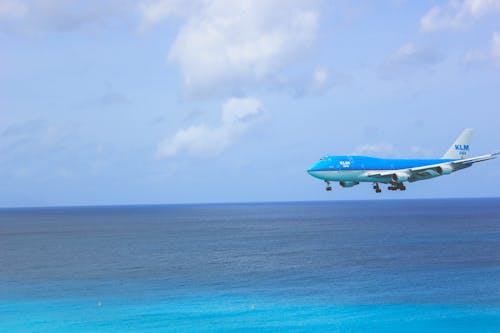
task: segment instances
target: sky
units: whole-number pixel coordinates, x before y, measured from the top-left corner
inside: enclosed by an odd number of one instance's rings
[[[210,0],[87,0],[0,0],[0,207],[231,202],[464,197],[500,196],[500,160],[487,161],[451,175],[407,185],[407,191],[375,193],[368,183],[351,188],[340,188],[336,183],[332,192],[325,191],[323,182],[308,175],[306,169],[322,156],[350,154],[408,158],[440,157],[464,128],[475,128],[471,155],[500,151],[500,0],[388,1]]]

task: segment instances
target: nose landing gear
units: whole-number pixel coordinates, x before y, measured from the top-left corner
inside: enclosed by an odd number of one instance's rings
[[[326,191],[331,191],[332,189],[332,188],[329,181],[327,180],[325,180],[326,186],[327,184],[326,189]]]

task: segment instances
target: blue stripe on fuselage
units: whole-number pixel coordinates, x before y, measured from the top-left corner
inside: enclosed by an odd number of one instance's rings
[[[350,170],[393,170],[411,168],[454,161],[454,159],[388,159],[363,156],[325,156],[307,171]]]

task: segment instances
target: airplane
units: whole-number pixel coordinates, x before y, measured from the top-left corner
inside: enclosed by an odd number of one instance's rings
[[[327,192],[332,190],[331,181],[339,182],[340,187],[352,187],[363,182],[372,182],[376,193],[381,193],[380,183],[388,185],[388,191],[406,190],[405,182],[412,182],[430,179],[470,167],[475,163],[493,159],[499,156],[500,152],[468,158],[470,150],[470,142],[473,131],[472,129],[465,129],[440,159],[390,159],[362,156],[325,156],[307,170],[310,175],[325,182]]]

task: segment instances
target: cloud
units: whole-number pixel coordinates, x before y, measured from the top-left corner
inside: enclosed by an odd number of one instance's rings
[[[358,146],[351,154],[352,155],[361,155],[390,156],[394,155],[396,151],[396,149],[394,145],[390,143],[380,142],[382,143],[370,144],[366,144]]]
[[[410,152],[412,157],[427,157],[431,156],[432,152],[432,150],[420,146],[416,146],[414,145],[409,148],[409,152]]]
[[[70,131],[53,124],[49,123],[41,119],[34,119],[11,124],[5,127],[0,133],[0,151],[4,152],[9,151],[19,151],[23,152],[26,147],[32,148],[36,146],[36,150],[42,151],[49,147],[58,146],[62,146],[64,142],[70,135]]]
[[[28,120],[12,123],[5,126],[0,132],[0,165],[1,174],[6,175],[25,175],[40,172],[36,168],[41,168],[41,164],[51,164],[48,162],[68,151],[68,143],[71,137],[71,133],[73,129],[68,126],[64,127],[41,119],[32,119]]]
[[[331,91],[336,86],[345,84],[351,81],[351,77],[347,74],[336,71],[333,71],[327,67],[319,66],[314,69],[308,76],[302,76],[295,80],[293,86],[296,97],[321,95]]]
[[[238,95],[247,92],[248,88],[260,87],[269,82],[279,82],[282,71],[288,64],[311,47],[315,41],[319,22],[319,9],[316,1],[305,1],[297,0],[287,1],[285,6],[280,0],[231,1],[227,0],[214,0],[191,6],[197,10],[187,15],[169,51],[168,59],[180,66],[185,92],[190,96],[225,95]],[[156,24],[161,18],[171,16],[176,10],[170,8],[158,10],[142,18],[149,24]],[[143,17],[147,11],[143,11]]]
[[[379,72],[383,78],[390,78],[407,75],[419,69],[425,68],[429,69],[435,64],[441,61],[441,56],[433,49],[426,47],[419,47],[412,43],[406,43],[395,51],[392,55],[390,55],[386,61],[380,65]]]
[[[494,32],[492,37],[491,46],[490,50],[474,50],[466,53],[464,57],[464,64],[469,65],[483,63],[492,63],[496,67],[500,69],[500,33]]]
[[[112,92],[110,91],[97,98],[89,99],[82,102],[79,106],[82,108],[108,108],[124,106],[132,104],[131,100],[125,95],[121,93],[117,92]]]
[[[170,62],[179,66],[184,94],[189,97],[214,96],[223,97],[248,95],[250,90],[293,86],[296,82],[288,77],[286,71],[290,69],[289,64],[311,51],[317,36],[322,0],[291,0],[284,3],[280,0],[144,0],[137,2],[129,0],[90,0],[86,1],[72,0],[0,0],[0,30],[30,36],[43,36],[48,33],[101,29],[107,26],[123,25],[139,16],[138,30],[144,32],[172,19],[179,25],[178,32],[170,45],[167,57]],[[321,82],[317,81],[313,89],[322,89]]]
[[[100,26],[108,23],[118,16],[121,20],[123,14],[130,8],[130,4],[129,0],[90,0],[86,1],[70,0],[66,1],[50,0],[0,0],[0,23],[3,23],[3,29],[5,29],[21,33],[37,35],[49,31],[71,31],[80,29],[86,27]]]
[[[405,155],[412,158],[419,157],[428,157],[431,152],[430,150],[419,146],[414,145],[404,150],[404,153],[396,146],[394,144],[385,142],[381,142],[377,143],[371,144],[366,144],[358,146],[350,155],[374,156],[387,157],[393,157],[397,158]]]
[[[431,32],[441,30],[462,30],[467,29],[471,25],[473,21],[490,14],[500,12],[500,0],[468,0],[460,1],[452,0],[445,6],[434,6],[421,18],[420,25],[421,30],[425,32]]]
[[[27,12],[28,8],[23,2],[16,0],[2,0],[0,3],[0,22],[5,21],[14,20],[22,18]]]
[[[325,86],[329,79],[329,73],[327,69],[323,68],[316,68],[313,74],[312,81],[312,86],[320,89]]]
[[[189,14],[199,10],[205,1],[202,0],[151,0],[147,1],[142,1],[138,4],[138,8],[141,18],[141,22],[139,28],[142,31],[149,29],[157,25],[170,18],[186,18]]]
[[[63,178],[77,178],[84,174],[97,175],[105,169],[116,150],[94,142],[88,141],[79,134],[79,125],[66,121],[53,121],[41,118],[32,119],[14,122],[0,126],[0,173],[2,180],[13,179],[25,179],[34,182],[46,181],[53,178],[59,181]]]
[[[497,67],[500,68],[500,34],[495,32],[493,35],[492,46],[492,53],[491,51],[492,58],[494,61]]]
[[[243,134],[250,129],[263,114],[262,106],[259,100],[252,98],[230,98],[222,105],[221,122],[220,126],[212,127],[205,124],[195,125],[177,131],[174,135],[163,140],[158,146],[155,156],[160,159],[172,157],[179,154],[186,154],[199,157],[217,156],[231,145]]]

